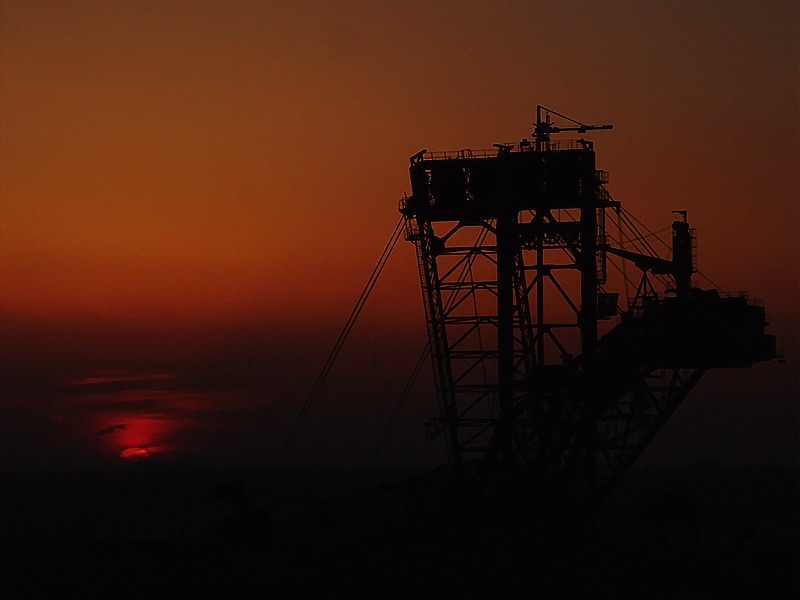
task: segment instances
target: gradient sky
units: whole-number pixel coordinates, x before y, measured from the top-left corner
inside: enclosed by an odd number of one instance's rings
[[[598,166],[611,172],[610,192],[652,229],[670,224],[672,209],[686,209],[699,237],[699,268],[725,290],[746,289],[763,300],[788,362],[709,374],[648,452],[653,460],[787,461],[798,452],[798,180],[798,5],[794,2],[158,2],[2,1],[0,110],[3,431],[3,465],[83,464],[97,447],[85,439],[131,437],[137,415],[182,415],[183,446],[235,462],[270,456],[312,382],[397,219],[396,202],[409,188],[406,158],[420,149],[483,148],[529,136],[537,102],[589,122],[613,122],[614,131],[595,134]],[[395,254],[323,397],[302,443],[309,461],[338,448],[345,464],[374,444],[426,336],[413,248],[404,242]],[[396,462],[441,459],[441,451],[421,446],[419,421],[434,412],[433,389],[424,381],[391,456]],[[87,424],[97,402],[119,405],[104,423]],[[86,379],[99,373],[118,382],[113,392]],[[169,388],[182,400],[156,402]]]

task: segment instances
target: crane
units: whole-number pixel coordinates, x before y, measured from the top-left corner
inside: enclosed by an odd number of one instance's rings
[[[575,132],[583,134],[591,130],[608,130],[613,129],[613,125],[609,124],[604,124],[588,125],[541,105],[537,105],[536,112],[536,121],[533,134],[536,142],[536,146],[538,150],[545,150],[549,148],[551,134],[565,132]],[[555,125],[551,118],[551,114],[564,119],[577,126],[565,127],[560,127]],[[544,112],[544,120],[542,117]]]
[[[693,285],[695,237],[683,210],[672,224],[672,257],[614,247],[605,226],[607,212],[628,219],[627,213],[605,188],[609,174],[597,169],[593,144],[586,140],[551,144],[553,133],[612,129],[611,124],[589,125],[539,105],[534,133],[535,143],[495,144],[493,150],[421,152],[410,158],[411,195],[401,202],[407,240],[415,244],[440,414],[429,430],[443,436],[452,470],[514,503],[523,498],[530,510],[550,522],[591,524],[612,487],[643,452],[708,369],[744,367],[778,358],[774,336],[766,333],[765,310],[742,295],[732,296]],[[641,272],[641,281],[627,311],[617,306],[618,294],[607,288],[607,256],[634,264]],[[648,250],[639,231],[632,227],[629,239]],[[570,122],[566,127],[555,125],[551,115]]]

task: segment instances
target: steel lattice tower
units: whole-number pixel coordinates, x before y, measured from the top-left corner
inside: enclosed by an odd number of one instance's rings
[[[427,424],[430,437],[444,434],[449,460],[456,469],[477,473],[485,482],[522,481],[546,514],[593,514],[616,480],[636,460],[708,368],[742,366],[776,358],[775,337],[764,334],[764,310],[742,296],[728,297],[693,287],[693,233],[684,219],[673,222],[672,257],[666,259],[613,246],[606,235],[606,219],[620,214],[621,206],[607,193],[608,174],[597,169],[593,144],[586,140],[552,142],[552,133],[612,128],[586,125],[539,106],[533,142],[498,144],[489,151],[421,152],[410,158],[411,196],[401,200],[400,212],[406,217],[406,238],[416,245],[440,414]],[[642,275],[636,294],[625,311],[618,307],[619,294],[606,289],[608,255],[633,263]],[[569,127],[556,127],[550,115],[569,120]],[[607,320],[603,336],[599,324]]]

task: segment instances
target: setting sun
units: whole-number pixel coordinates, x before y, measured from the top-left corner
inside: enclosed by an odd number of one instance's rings
[[[136,461],[145,459],[150,457],[150,453],[146,450],[142,448],[136,447],[124,449],[120,454],[120,458],[124,460],[131,461]]]

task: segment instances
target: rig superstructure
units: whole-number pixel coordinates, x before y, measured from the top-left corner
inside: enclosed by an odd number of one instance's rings
[[[742,295],[729,295],[695,286],[695,236],[683,210],[672,224],[671,256],[663,259],[643,241],[644,235],[612,240],[605,225],[612,219],[636,225],[605,188],[609,174],[597,169],[593,142],[587,140],[553,141],[554,133],[611,129],[611,125],[586,125],[540,105],[532,138],[482,151],[420,152],[410,158],[411,195],[400,202],[406,238],[416,246],[438,401],[438,415],[425,425],[430,437],[444,436],[450,465],[457,471],[473,473],[483,485],[524,495],[541,514],[573,520],[577,514],[591,519],[616,481],[640,455],[708,369],[722,367],[743,367],[777,358],[774,336],[765,333],[765,311]],[[611,257],[638,274],[635,293],[621,306],[619,293],[609,289],[608,266]],[[553,118],[569,121],[561,127]]]

